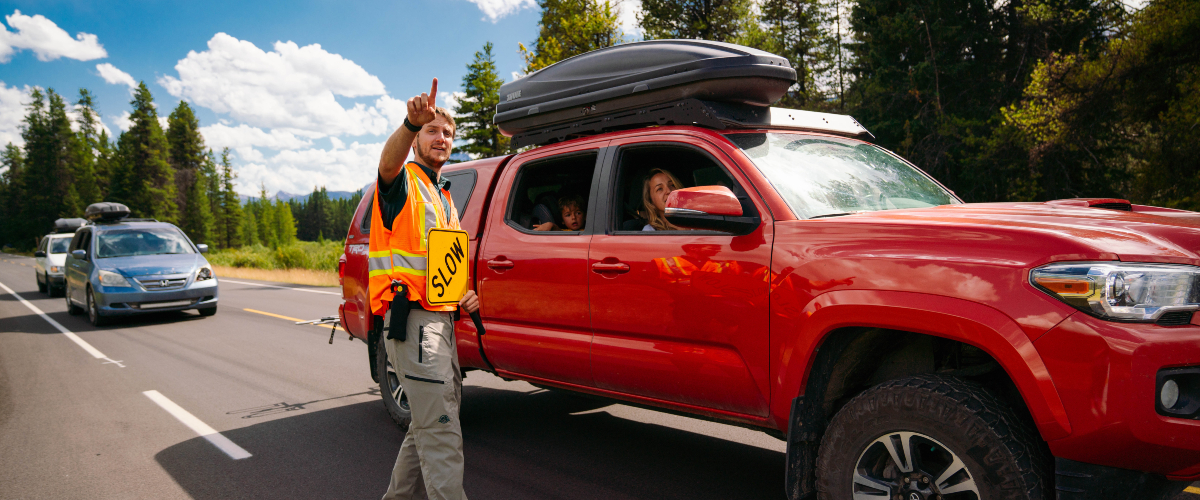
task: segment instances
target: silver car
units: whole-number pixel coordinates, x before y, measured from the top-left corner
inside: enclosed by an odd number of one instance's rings
[[[217,313],[218,281],[203,254],[209,249],[205,244],[195,245],[177,226],[162,222],[126,219],[113,221],[95,221],[79,229],[71,241],[65,263],[66,273],[65,295],[69,313],[77,314],[85,310],[92,325],[100,326],[115,317],[162,311],[197,310],[203,317]]]
[[[64,266],[67,253],[73,234],[50,234],[43,237],[36,250],[34,263],[35,277],[39,292],[46,293],[52,297],[63,291],[65,284]]]

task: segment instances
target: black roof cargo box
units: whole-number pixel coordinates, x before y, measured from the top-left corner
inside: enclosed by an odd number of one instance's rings
[[[502,86],[494,122],[504,134],[509,136],[578,120],[592,114],[606,114],[692,98],[765,107],[780,99],[796,80],[796,73],[785,58],[766,52],[734,44],[699,40],[657,40],[624,44],[597,50],[567,59]]]
[[[54,233],[75,233],[86,221],[80,218],[59,218],[54,223],[55,226]]]
[[[95,221],[115,221],[127,217],[130,213],[128,207],[120,203],[108,202],[101,202],[89,205],[85,210],[85,214],[88,220]]]

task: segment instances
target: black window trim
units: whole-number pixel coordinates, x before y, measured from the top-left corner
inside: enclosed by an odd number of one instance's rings
[[[662,146],[691,149],[705,156],[725,172],[729,179],[738,185],[745,196],[750,199],[748,205],[752,213],[743,215],[758,218],[761,226],[763,220],[751,197],[752,192],[730,172],[730,168],[707,150],[689,143],[664,140],[658,140],[647,142],[640,142],[610,147],[613,151],[605,166],[605,191],[603,199],[604,209],[604,234],[626,236],[664,236],[677,235],[718,236],[722,235],[734,237],[745,235],[712,230],[677,230],[665,231],[621,230],[616,227],[618,217],[614,211],[621,203],[613,198],[618,194],[619,171],[621,156],[626,150]]]
[[[601,146],[594,148],[550,155],[533,159],[520,164],[513,182],[505,208],[504,221],[507,226],[524,234],[553,237],[558,236],[573,236],[597,234],[598,224],[592,223],[596,214],[596,198],[602,171],[609,154],[609,147]],[[589,196],[585,227],[579,231],[536,231],[522,227],[512,219],[517,193],[528,167],[551,161],[558,161],[584,155],[596,155],[596,164],[593,170],[593,177],[589,186]]]
[[[467,182],[465,181],[455,181],[456,178],[470,175],[470,183],[466,193],[465,199],[461,201],[462,208],[460,210],[456,205],[455,209],[458,212],[460,223],[463,217],[470,200],[473,196],[475,187],[478,181],[478,173],[476,169],[472,168],[468,168],[446,173],[441,176],[451,181],[451,186],[455,187],[459,186],[458,182]],[[453,202],[458,206],[459,200],[454,198]]]

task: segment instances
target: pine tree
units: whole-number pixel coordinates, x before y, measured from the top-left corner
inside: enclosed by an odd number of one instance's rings
[[[32,99],[22,135],[25,140],[25,159],[21,182],[23,189],[19,227],[18,246],[24,247],[52,229],[54,219],[61,217],[78,217],[82,215],[78,197],[72,190],[71,147],[74,137],[62,97],[49,88],[44,95],[37,88],[31,94]]]
[[[206,242],[210,239],[212,219],[212,211],[207,195],[208,181],[204,176],[203,170],[207,158],[202,137],[199,132],[199,123],[186,101],[181,101],[168,118],[169,125],[166,136],[170,145],[170,163],[174,171],[177,192],[176,203],[183,215],[181,219],[181,228],[190,235],[203,235]],[[191,205],[202,202],[205,206],[195,207]],[[192,240],[197,240],[198,236],[193,236]]]
[[[275,231],[279,245],[286,245],[296,241],[297,228],[289,204],[282,200],[277,199],[274,203],[274,211]]]
[[[524,72],[531,73],[565,59],[597,49],[613,46],[622,42],[624,35],[620,28],[617,4],[612,0],[538,0],[542,11],[539,23],[539,36],[531,49],[518,45],[526,64]]]
[[[499,88],[504,82],[498,75],[492,53],[493,44],[487,41],[482,50],[475,53],[473,62],[467,65],[468,72],[463,78],[464,97],[458,100],[458,105],[454,111],[457,130],[456,139],[465,140],[466,144],[458,149],[475,158],[482,158],[499,156],[507,153],[509,148],[509,138],[503,135],[493,123],[499,99]]]
[[[659,39],[696,39],[729,42],[738,41],[753,24],[752,0],[642,0],[642,11],[637,17],[646,40]]]
[[[130,117],[131,127],[118,139],[118,151],[119,159],[113,180],[112,199],[126,204],[134,215],[155,218],[162,221],[175,222],[178,216],[174,173],[170,163],[170,146],[161,128],[151,94],[144,82],[140,82],[132,101],[133,111]]]
[[[765,0],[761,5],[760,23],[750,23],[750,28],[742,38],[741,42],[787,58],[797,73],[797,82],[777,106],[802,109],[824,110],[834,106],[832,100],[840,107],[839,93],[834,92],[826,93],[820,80],[832,70],[836,69],[835,63],[840,46],[836,37],[837,24],[831,23],[822,0]]]
[[[265,183],[260,186],[260,197],[253,202],[260,242],[265,246],[275,248],[279,246],[278,223],[273,204],[271,202],[265,189]]]
[[[244,219],[240,199],[234,189],[234,181],[237,176],[232,168],[229,157],[229,148],[225,148],[221,153],[220,172],[219,205],[219,225],[217,238],[221,242],[222,248],[235,248],[247,244],[252,244],[256,237],[250,238],[245,238]],[[256,230],[251,230],[249,234],[256,235]]]
[[[252,245],[261,244],[259,230],[259,225],[257,222],[254,211],[249,202],[242,211],[242,215],[240,227],[240,239],[248,245]]]
[[[87,89],[80,89],[76,107],[79,117],[77,121],[77,128],[71,148],[71,160],[74,181],[72,186],[78,199],[78,203],[84,207],[93,203],[102,201],[102,192],[99,179],[96,174],[96,167],[98,156],[101,152],[99,120],[94,104],[92,96]]]
[[[20,223],[20,211],[24,191],[22,186],[24,158],[21,149],[9,142],[0,156],[0,209],[0,247],[7,245],[17,245],[21,243],[22,227]]]

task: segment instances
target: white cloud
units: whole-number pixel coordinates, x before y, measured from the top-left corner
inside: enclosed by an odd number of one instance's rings
[[[332,191],[355,191],[375,179],[379,159],[384,142],[364,144],[354,142],[348,145],[335,143],[334,149],[320,149],[316,148],[285,150],[269,158],[264,157],[258,150],[251,148],[238,149],[238,157],[246,163],[236,167],[238,175],[238,192],[248,195],[257,195],[260,185],[265,185],[271,194],[281,190],[290,193],[309,193],[317,186],[323,186]]]
[[[8,28],[0,25],[0,63],[7,63],[16,51],[26,49],[34,51],[40,61],[49,61],[64,57],[84,61],[107,57],[107,54],[96,35],[80,32],[73,38],[64,30],[42,15],[27,16],[21,14],[19,10],[14,10],[13,14],[6,16]],[[9,31],[8,27],[12,28],[16,31]]]
[[[32,88],[27,85],[23,88],[15,87],[8,87],[4,82],[0,80],[0,148],[11,142],[18,146],[24,146],[24,141],[20,134],[20,127],[26,113],[25,107],[31,102],[30,95]]]
[[[137,88],[138,84],[136,80],[129,74],[117,68],[113,65],[109,63],[96,64],[96,68],[102,78],[109,84],[122,84],[127,86],[132,90]]]
[[[123,132],[128,131],[132,124],[130,117],[131,113],[128,111],[123,111],[121,115],[111,116],[109,117],[116,126]]]
[[[163,131],[166,131],[169,127],[169,120],[167,116],[159,116],[158,119],[159,124]]]
[[[442,102],[442,106],[451,112],[452,116],[456,114],[455,111],[460,101],[466,97],[465,92],[459,91],[453,92],[439,92],[439,97]]]
[[[642,39],[642,32],[637,20],[637,15],[642,13],[641,0],[621,0],[617,7],[619,10],[619,23],[623,32],[626,37],[631,37],[638,39]]]
[[[486,19],[494,23],[501,18],[514,13],[523,8],[535,8],[537,5],[534,0],[467,0],[476,5],[484,14]]]
[[[260,147],[277,150],[282,149],[296,149],[311,146],[311,141],[300,138],[293,134],[276,129],[268,131],[243,124],[234,127],[219,123],[199,128],[207,146],[217,151],[227,147],[234,149],[249,147]]]
[[[388,130],[389,120],[378,106],[389,105],[382,82],[352,61],[326,51],[317,43],[301,47],[292,42],[276,42],[271,52],[263,51],[250,42],[239,40],[224,33],[217,33],[207,44],[208,50],[201,52],[190,51],[175,67],[179,76],[163,76],[158,81],[171,94],[253,126],[274,129],[311,137],[331,135],[380,135]],[[335,96],[354,97],[384,95],[371,108],[359,102],[347,109],[337,102]]]

